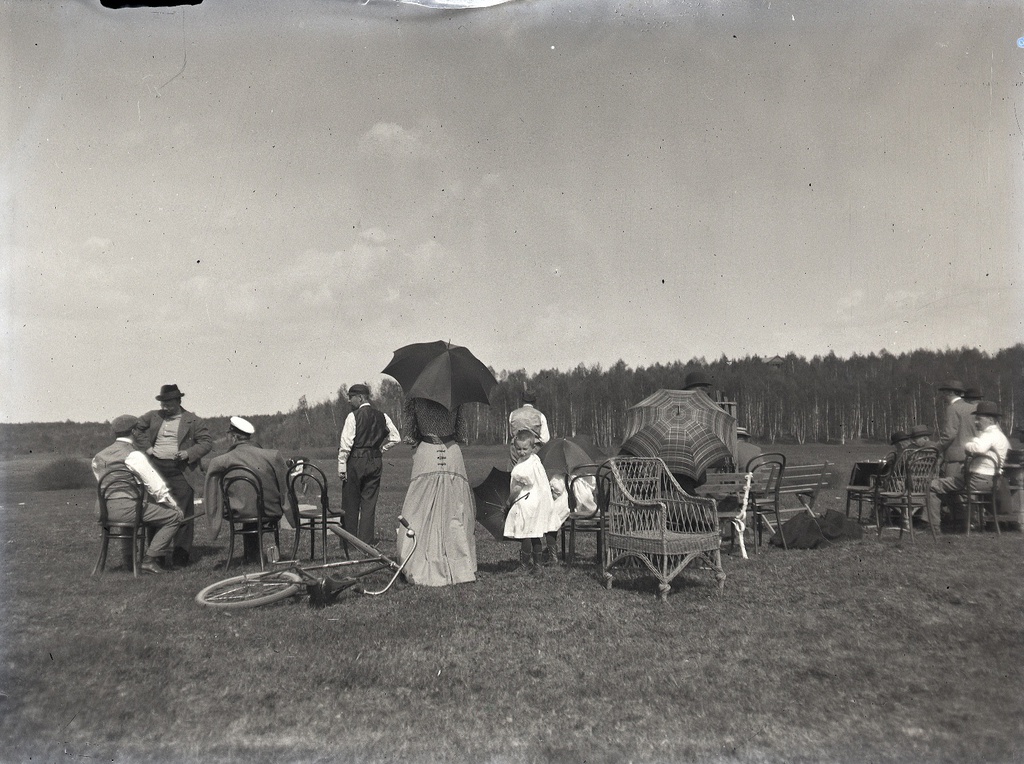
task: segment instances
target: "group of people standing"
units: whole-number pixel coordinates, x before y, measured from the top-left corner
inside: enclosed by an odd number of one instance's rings
[[[138,417],[126,414],[113,419],[112,425],[115,441],[92,459],[92,469],[98,481],[110,469],[123,466],[133,473],[144,487],[150,499],[145,506],[143,519],[155,531],[143,558],[141,569],[148,573],[165,573],[164,560],[169,557],[173,566],[184,566],[191,562],[194,527],[191,520],[195,509],[195,496],[201,481],[201,459],[213,449],[213,440],[205,423],[182,406],[183,395],[176,384],[163,385],[156,399],[161,406]],[[134,517],[135,509],[134,498],[122,492],[111,497],[107,509],[112,520],[130,522]],[[130,565],[132,551],[130,544],[122,552]]]

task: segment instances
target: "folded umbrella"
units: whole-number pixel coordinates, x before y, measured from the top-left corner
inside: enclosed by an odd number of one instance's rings
[[[407,345],[394,351],[393,359],[383,371],[396,379],[407,396],[424,398],[437,402],[451,411],[463,404],[474,402],[489,404],[489,392],[498,384],[492,372],[465,347],[452,345],[443,341]]]

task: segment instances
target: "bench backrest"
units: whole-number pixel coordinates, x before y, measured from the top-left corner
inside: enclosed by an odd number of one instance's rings
[[[827,484],[829,473],[829,462],[817,464],[797,465],[787,465],[782,477],[780,489],[780,498],[784,503],[787,497],[797,500],[802,508],[813,509],[819,491]]]

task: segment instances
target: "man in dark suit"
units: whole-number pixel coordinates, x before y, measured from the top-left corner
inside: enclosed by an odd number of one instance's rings
[[[287,464],[279,451],[260,447],[251,440],[256,430],[249,421],[233,415],[230,419],[228,435],[230,445],[227,452],[213,458],[208,465],[204,494],[207,521],[213,538],[218,536],[222,522],[222,498],[220,488],[220,477],[232,467],[245,467],[253,471],[259,478],[263,494],[265,519],[278,519],[284,514],[287,491]],[[256,519],[257,515],[254,492],[242,483],[235,483],[230,489],[229,501],[233,512],[239,516]],[[255,535],[244,535],[245,561],[250,562],[259,562],[259,540]]]
[[[353,410],[346,417],[340,439],[338,459],[338,473],[343,485],[342,498],[344,529],[370,545],[376,544],[375,527],[375,511],[382,471],[382,453],[401,441],[401,436],[389,416],[370,406],[370,389],[364,384],[355,384],[347,391]]]
[[[762,454],[762,449],[750,441],[750,436],[748,430],[741,426],[737,428],[737,471],[743,471],[752,459]]]
[[[140,426],[145,430],[142,441],[153,465],[167,483],[177,505],[187,518],[193,516],[195,493],[200,490],[202,478],[200,460],[213,448],[213,440],[205,423],[193,413],[182,408],[181,401],[183,395],[175,384],[163,385],[156,398],[160,403],[160,409],[150,411],[140,417]],[[175,536],[173,558],[175,565],[186,565],[190,562],[194,530],[192,522],[184,522]]]
[[[946,409],[937,447],[943,462],[942,473],[944,477],[952,477],[962,474],[965,457],[964,445],[976,435],[973,417],[975,406],[963,400],[962,395],[965,389],[964,383],[954,379],[941,383],[938,387],[939,392],[943,395],[946,403]]]

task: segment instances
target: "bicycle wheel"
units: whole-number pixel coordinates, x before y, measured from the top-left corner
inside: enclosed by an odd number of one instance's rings
[[[203,588],[196,596],[196,601],[200,604],[217,608],[251,608],[283,600],[299,592],[302,579],[297,573],[285,570],[241,575],[223,580]]]

